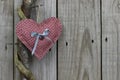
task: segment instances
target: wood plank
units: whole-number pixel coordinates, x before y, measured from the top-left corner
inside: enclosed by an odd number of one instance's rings
[[[103,79],[101,80],[120,80],[120,68],[119,70],[120,64],[120,48],[119,50],[120,46],[120,0],[102,0],[102,43],[103,41],[102,48],[102,73]]]
[[[34,57],[31,65],[31,69],[35,76],[36,80],[56,80],[56,44],[49,53],[40,61],[39,61]],[[37,0],[37,5],[39,5],[39,8],[37,8],[37,22],[41,22],[45,19],[49,17],[54,16],[56,17],[56,0]]]
[[[58,16],[62,22],[63,24],[63,32],[61,37],[58,43],[58,80],[101,80],[101,62],[100,39],[100,0],[58,0]]]
[[[0,0],[0,51],[1,49],[0,54],[0,80],[13,80],[13,0]]]
[[[16,25],[19,21],[20,20],[17,13],[17,9],[21,6],[22,2],[22,0],[14,0],[14,53],[17,53],[17,44],[16,46],[17,41],[16,32],[15,31]],[[21,80],[21,78],[20,74],[15,65],[14,66],[14,80]]]
[[[49,53],[40,61],[37,60],[36,57],[33,57],[32,62],[30,62],[30,68],[32,71],[36,79],[37,80],[56,80],[56,44]],[[56,16],[56,0],[37,0],[36,5],[39,5],[39,7],[35,9],[37,9],[37,22],[42,22],[43,19],[44,21],[44,19],[52,16]],[[19,20],[16,10],[19,6],[20,8],[21,2],[21,0],[15,0],[15,5],[14,3],[15,7],[14,11],[15,13],[15,24],[16,26],[16,22],[17,24]],[[20,80],[20,76],[18,72],[16,71],[15,75],[15,79],[17,80],[18,77]],[[16,41],[16,38],[15,39]]]

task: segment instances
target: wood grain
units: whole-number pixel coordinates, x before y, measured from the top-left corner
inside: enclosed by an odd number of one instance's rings
[[[33,58],[31,62],[30,63],[30,68],[32,71],[36,79],[37,80],[56,80],[56,44],[47,55],[40,61],[36,59],[37,58],[33,56]],[[52,16],[56,16],[56,0],[37,0],[36,5],[40,6],[38,7],[36,7],[37,12],[36,15],[37,15],[37,19],[34,20],[37,20],[37,22],[41,22],[45,19]],[[21,0],[15,0],[15,4],[14,4],[15,6],[14,11],[15,9],[14,13],[15,11],[15,26],[17,22],[18,24],[19,19],[16,10],[17,12],[17,8],[20,7],[21,3]],[[20,76],[18,72],[16,70],[15,75],[15,80],[17,80],[17,78],[20,79]],[[32,14],[32,18],[35,18],[34,13]],[[15,39],[16,41],[16,36]],[[15,47],[16,49],[16,46]]]
[[[56,44],[47,55],[40,61],[39,61],[34,57],[33,56],[33,60],[31,64],[31,69],[35,76],[36,80],[56,80]],[[36,5],[39,5],[39,8],[35,8],[37,9],[37,22],[41,22],[45,19],[52,16],[56,16],[56,0],[37,0]]]
[[[0,0],[0,80],[13,80],[13,0]]]
[[[14,54],[18,53],[17,52],[17,47],[18,47],[17,43],[18,45],[17,41],[16,32],[15,31],[16,25],[19,21],[20,19],[17,12],[17,9],[20,8],[21,4],[22,6],[22,0],[14,0]],[[14,66],[14,80],[21,80],[22,78],[20,74],[15,65]]]
[[[102,44],[103,42],[102,49],[102,73],[103,79],[101,80],[120,80],[120,68],[119,70],[120,64],[120,48],[119,50],[120,46],[120,0],[102,0]]]
[[[58,0],[58,16],[62,22],[63,24],[63,32],[61,37],[58,43],[58,80],[101,80],[101,62],[100,39],[100,32],[101,28],[100,23],[100,0]]]

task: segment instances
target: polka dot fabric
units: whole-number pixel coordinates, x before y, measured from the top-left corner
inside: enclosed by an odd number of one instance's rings
[[[31,19],[28,19],[22,20],[17,24],[16,29],[16,33],[19,40],[31,51],[33,50],[31,49],[33,49],[36,38],[37,37],[31,37],[31,32],[35,32],[43,34],[41,33],[43,33],[45,29],[49,29],[50,32],[48,36],[54,43],[57,41],[62,31],[62,26],[59,20],[60,19],[54,18],[56,17],[53,17],[49,18],[45,20],[41,23],[39,23],[41,24],[37,23]],[[43,40],[39,40],[37,47],[34,54],[40,61],[54,44],[50,41],[48,39],[44,38]]]

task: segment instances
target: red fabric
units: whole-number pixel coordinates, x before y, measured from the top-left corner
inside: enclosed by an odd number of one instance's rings
[[[51,40],[53,40],[54,43],[57,41],[62,31],[62,26],[60,22],[57,18],[53,17],[49,18],[48,19],[43,21],[43,22],[39,24],[40,23],[37,23],[31,19],[26,19],[19,22],[16,27],[16,32],[17,36],[22,43],[31,51],[33,50],[31,49],[33,49],[36,38],[37,37],[31,37],[31,32],[37,32],[42,34],[43,33],[45,29],[49,29],[50,32],[48,36]],[[42,59],[49,50],[53,45],[53,43],[52,43],[48,40],[46,39],[42,39],[44,40],[39,40],[37,47],[34,54],[39,60]]]

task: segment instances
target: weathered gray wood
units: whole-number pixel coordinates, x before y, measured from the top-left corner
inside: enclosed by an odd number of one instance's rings
[[[17,13],[17,9],[21,6],[22,2],[22,0],[14,0],[14,53],[17,53],[17,39],[15,30],[16,26],[16,25],[19,21],[20,20]],[[15,66],[14,69],[14,80],[21,80],[21,76],[15,65],[13,66]]]
[[[56,46],[54,46],[50,52],[51,53],[49,53],[40,61],[37,60],[36,57],[33,57],[32,62],[30,64],[30,68],[32,71],[36,79],[37,80],[56,80]],[[40,22],[46,18],[53,16],[56,16],[56,0],[37,0],[37,4],[35,4],[40,6],[37,8],[36,7],[37,11],[37,21]],[[19,20],[17,13],[17,8],[20,7],[21,3],[22,0],[15,0],[14,4],[15,6],[14,13],[15,11],[15,26],[16,24]],[[13,79],[20,79],[20,76],[18,72],[16,70],[15,74],[15,78]],[[15,47],[15,53],[16,51],[16,45]],[[15,39],[16,41],[16,36]]]
[[[119,70],[120,66],[120,0],[102,0],[102,44],[103,42],[102,46],[103,44],[102,49],[102,70],[103,68],[102,73],[103,79],[101,80],[120,80],[120,68]]]
[[[34,57],[32,62],[31,65],[31,69],[35,76],[36,80],[56,80],[56,46],[54,46],[50,52],[51,53],[49,53],[40,61],[39,61]],[[52,16],[56,16],[56,0],[37,0],[37,5],[39,5],[39,8],[37,8],[37,22],[43,22],[41,21],[47,18]]]
[[[100,0],[58,0],[58,15],[63,24],[63,32],[58,44],[58,80],[101,80],[101,60],[100,41],[100,28]]]
[[[13,80],[13,0],[0,0],[0,80]]]

